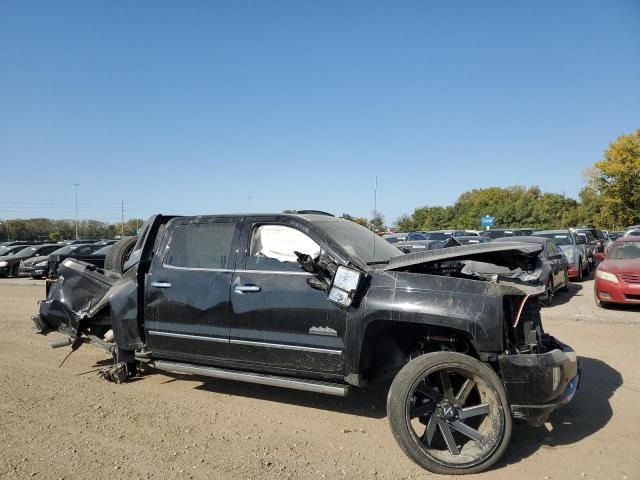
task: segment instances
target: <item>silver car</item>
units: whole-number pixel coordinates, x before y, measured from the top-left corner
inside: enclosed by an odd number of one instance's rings
[[[551,239],[560,249],[566,257],[568,265],[568,273],[571,280],[581,281],[584,276],[588,276],[589,272],[589,265],[588,254],[585,242],[573,232],[569,230],[547,230],[543,231],[537,231],[533,234],[537,237],[545,237]]]

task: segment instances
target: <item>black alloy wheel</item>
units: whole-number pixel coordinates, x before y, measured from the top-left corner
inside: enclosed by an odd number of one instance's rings
[[[390,389],[387,402],[387,411],[392,432],[403,451],[417,464],[434,473],[451,474],[477,473],[485,470],[495,463],[505,451],[511,436],[512,420],[505,392],[500,379],[490,367],[470,356],[453,352],[436,352],[423,355],[411,361],[398,373]]]

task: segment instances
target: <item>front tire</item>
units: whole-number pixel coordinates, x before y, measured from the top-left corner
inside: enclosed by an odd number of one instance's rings
[[[387,399],[388,420],[394,437],[405,454],[420,466],[432,472],[442,474],[467,474],[481,472],[491,467],[504,453],[510,440],[512,428],[512,418],[503,385],[494,371],[479,360],[464,354],[452,352],[432,352],[415,358],[402,368],[393,381]]]

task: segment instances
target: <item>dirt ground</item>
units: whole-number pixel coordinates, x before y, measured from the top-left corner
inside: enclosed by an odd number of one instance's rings
[[[44,296],[44,284],[35,280],[0,280],[0,478],[111,479],[213,479],[350,478],[411,479],[440,478],[415,466],[397,447],[386,424],[384,391],[356,392],[345,399],[283,389],[195,377],[154,374],[125,385],[111,384],[99,379],[95,371],[109,359],[99,349],[85,345],[58,368],[68,349],[50,349],[46,343],[56,335],[45,338],[32,333],[30,316],[38,310],[36,302]],[[543,428],[516,426],[508,453],[490,472],[465,478],[502,479],[640,479],[640,353],[637,347],[640,330],[640,309],[598,310],[593,301],[591,281],[571,285],[570,292],[557,296],[555,306],[543,309],[545,329],[574,347],[582,359],[583,379],[574,401],[556,413]]]

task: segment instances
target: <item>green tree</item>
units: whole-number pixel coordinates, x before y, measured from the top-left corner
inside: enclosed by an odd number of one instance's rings
[[[601,210],[600,222],[607,221],[611,225],[630,225],[640,222],[640,128],[633,133],[621,136],[611,143],[605,152],[604,159],[596,163],[594,171],[589,186],[600,200]]]

